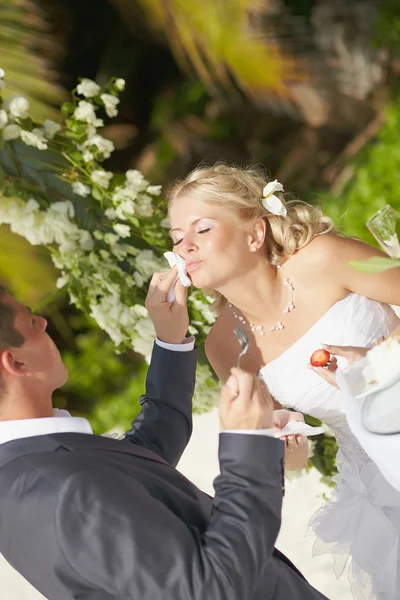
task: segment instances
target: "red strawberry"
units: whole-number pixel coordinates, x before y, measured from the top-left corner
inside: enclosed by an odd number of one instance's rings
[[[310,359],[310,362],[312,366],[317,367],[322,367],[326,365],[330,359],[331,358],[330,354],[327,350],[323,349],[317,349],[312,355]]]

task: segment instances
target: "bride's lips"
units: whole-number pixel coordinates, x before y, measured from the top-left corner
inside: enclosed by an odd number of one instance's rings
[[[200,265],[202,261],[194,261],[186,264],[186,269],[189,273],[193,271]]]

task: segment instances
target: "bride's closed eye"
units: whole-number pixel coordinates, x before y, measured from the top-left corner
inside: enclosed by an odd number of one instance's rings
[[[206,227],[208,228],[205,228],[196,232],[196,233],[201,234],[203,234],[209,232],[211,229],[211,227]],[[181,239],[174,241],[173,242],[174,247],[178,246],[182,241],[183,239],[182,237]]]

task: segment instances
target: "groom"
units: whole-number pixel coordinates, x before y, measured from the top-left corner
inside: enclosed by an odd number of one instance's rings
[[[154,275],[146,304],[158,334],[147,378],[145,395],[141,397],[142,411],[122,441],[93,435],[89,423],[81,418],[52,416],[51,393],[65,382],[67,374],[58,351],[46,332],[46,321],[2,291],[0,303],[0,553],[35,587],[50,600],[323,600],[323,596],[308,584],[295,567],[274,546],[281,522],[283,443],[269,436],[272,420],[272,400],[256,379],[237,369],[221,393],[220,476],[215,480],[215,500],[202,493],[174,468],[191,435],[191,404],[195,373],[196,351],[191,340],[184,340],[188,325],[185,288],[177,284],[176,301],[171,308],[165,296],[177,273],[173,270],[167,274]]]

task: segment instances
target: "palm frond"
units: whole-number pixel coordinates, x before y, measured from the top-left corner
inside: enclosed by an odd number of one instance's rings
[[[186,0],[137,0],[137,4],[142,10],[151,27],[166,38],[178,62],[185,71],[193,70],[211,91],[218,86],[231,90],[237,87],[250,96],[257,96],[262,93],[269,92],[278,97],[289,97],[290,93],[286,82],[304,81],[307,77],[306,71],[301,61],[297,60],[293,53],[283,51],[272,30],[269,34],[265,30],[265,16],[269,10],[268,0],[227,0],[220,2],[213,0],[204,0],[197,2]],[[137,6],[129,0],[109,0],[118,8],[128,26],[134,27],[135,19],[137,24]]]
[[[37,0],[0,0],[0,67],[6,71],[7,79],[7,86],[4,91],[4,99],[18,93],[24,96],[30,101],[33,116],[40,122],[48,118],[56,118],[58,112],[54,109],[66,99],[66,92],[58,82],[58,74],[55,67],[62,52],[62,46],[47,16]]]

